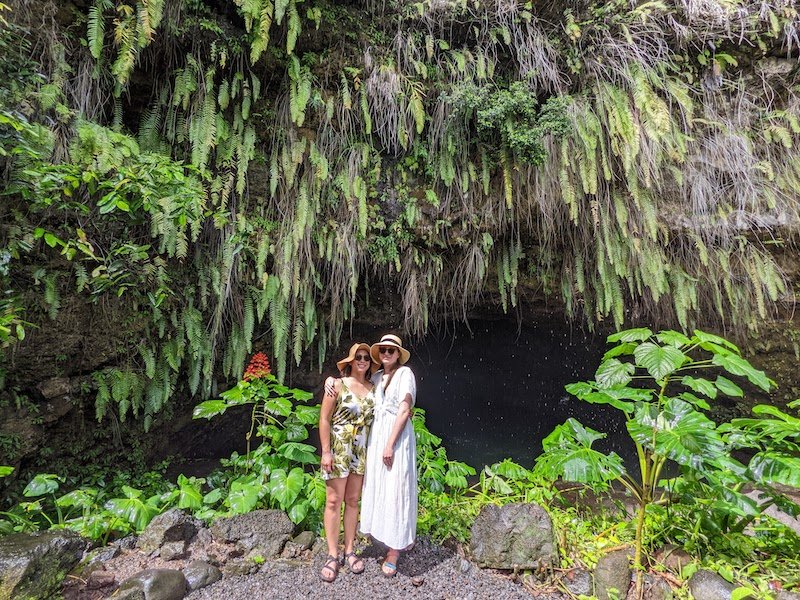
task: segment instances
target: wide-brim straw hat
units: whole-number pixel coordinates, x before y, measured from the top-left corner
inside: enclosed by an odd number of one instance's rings
[[[337,362],[336,364],[339,371],[343,371],[345,366],[353,362],[356,354],[359,349],[365,349],[369,354],[372,357],[371,347],[367,343],[361,342],[356,342],[351,347],[348,356]],[[370,370],[373,371],[379,368],[380,362],[373,359],[370,365]]]
[[[383,336],[379,342],[372,345],[370,349],[370,353],[373,361],[380,364],[379,351],[379,347],[391,346],[399,349],[400,356],[399,364],[404,364],[410,359],[410,352],[404,348],[403,348],[401,339],[397,336],[389,334]]]

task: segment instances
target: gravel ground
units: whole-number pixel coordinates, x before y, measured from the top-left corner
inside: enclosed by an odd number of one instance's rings
[[[363,574],[355,575],[343,567],[334,583],[328,584],[321,581],[318,575],[323,563],[323,556],[317,557],[312,563],[288,562],[267,562],[256,575],[227,578],[187,596],[186,600],[249,600],[268,597],[275,600],[304,598],[317,599],[342,598],[386,599],[399,598],[415,598],[453,600],[483,599],[500,600],[530,600],[533,596],[522,586],[501,575],[479,569],[450,550],[420,539],[414,549],[400,557],[397,576],[387,579],[381,573],[379,560],[384,556],[384,548],[378,545],[368,546],[362,553],[366,568]],[[541,600],[558,600],[561,594],[534,596]]]

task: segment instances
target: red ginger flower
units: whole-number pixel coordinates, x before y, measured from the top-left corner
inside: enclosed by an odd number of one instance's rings
[[[267,356],[261,352],[257,352],[251,359],[244,373],[243,378],[246,382],[255,379],[259,379],[271,373],[269,362]]]

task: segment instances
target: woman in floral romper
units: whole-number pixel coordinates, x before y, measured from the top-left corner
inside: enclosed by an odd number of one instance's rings
[[[373,386],[370,380],[371,370],[374,365],[370,355],[370,346],[365,343],[356,343],[351,348],[348,356],[337,363],[342,377],[336,381],[332,389],[327,389],[322,402],[319,425],[322,454],[321,465],[322,475],[326,482],[326,502],[324,514],[324,525],[328,547],[328,554],[320,575],[325,582],[332,582],[337,578],[340,560],[338,554],[338,540],[341,504],[345,502],[344,521],[344,559],[352,573],[361,573],[364,569],[364,563],[354,552],[354,545],[363,477],[365,470],[368,432],[372,421],[374,406]]]

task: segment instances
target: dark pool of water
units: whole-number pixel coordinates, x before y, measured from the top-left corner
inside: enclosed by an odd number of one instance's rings
[[[514,321],[474,321],[442,336],[431,336],[410,348],[414,353],[409,364],[416,373],[418,385],[418,406],[426,411],[428,428],[441,437],[450,457],[477,466],[493,463],[508,457],[528,467],[542,450],[541,441],[558,425],[572,417],[593,428],[609,434],[607,439],[597,443],[597,448],[606,451],[614,450],[628,460],[632,457],[632,447],[625,443],[624,421],[616,409],[580,402],[565,392],[564,386],[572,382],[591,379],[604,351],[604,339],[569,328],[563,321],[519,326]]]
[[[509,457],[529,468],[542,449],[541,442],[557,425],[572,417],[597,430],[608,434],[608,438],[597,443],[596,448],[605,451],[616,451],[632,466],[635,453],[624,430],[624,421],[615,409],[581,402],[566,393],[564,385],[592,378],[605,348],[604,339],[569,327],[560,317],[551,322],[518,325],[514,320],[478,320],[406,346],[413,353],[409,364],[416,374],[418,390],[417,405],[426,411],[428,428],[442,439],[450,458],[466,462],[478,468]],[[197,463],[196,474],[209,470],[215,459],[229,456],[232,451],[244,452],[244,436],[250,424],[249,410],[232,411],[209,422],[193,422],[182,434],[180,455],[189,463]],[[360,339],[376,339],[378,334],[357,334]],[[309,442],[318,445],[318,435],[315,430]],[[317,398],[321,393],[322,374],[318,381]],[[185,461],[175,468],[189,469]]]

